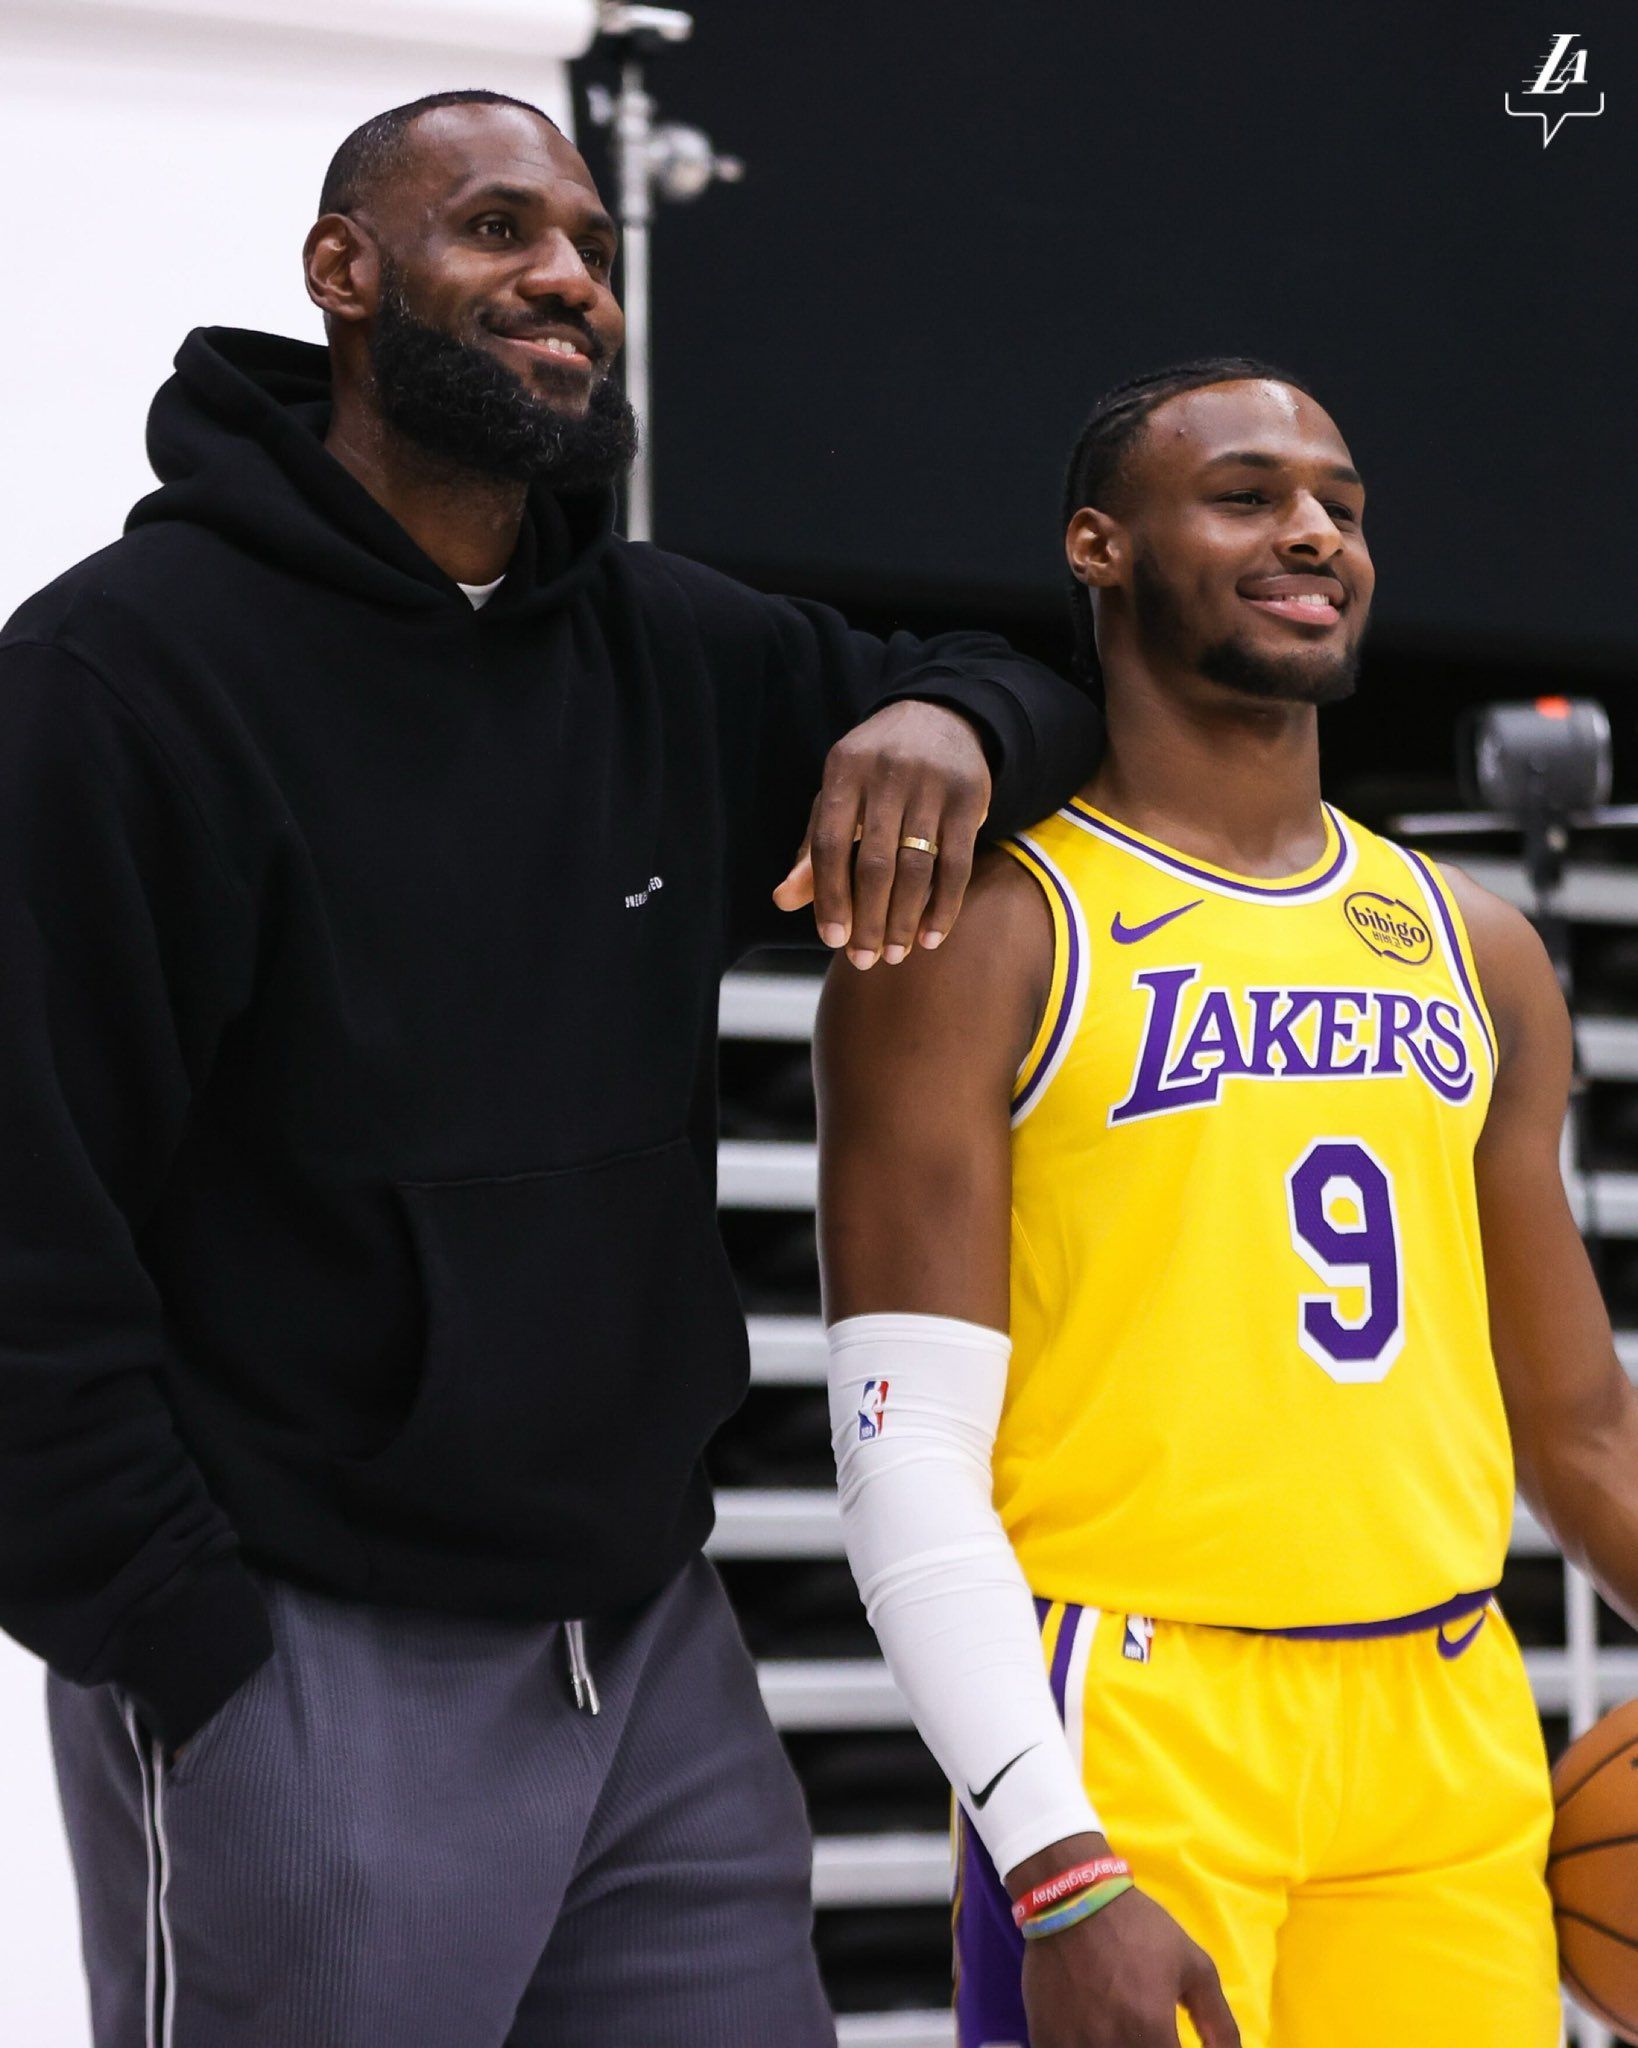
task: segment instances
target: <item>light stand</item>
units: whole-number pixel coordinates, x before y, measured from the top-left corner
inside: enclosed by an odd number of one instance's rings
[[[1607,805],[1612,777],[1610,724],[1603,706],[1591,700],[1548,697],[1531,702],[1488,705],[1463,721],[1459,763],[1463,792],[1488,807],[1465,812],[1409,815],[1395,820],[1395,829],[1419,840],[1497,832],[1521,835],[1532,918],[1550,958],[1574,1026],[1576,1016],[1573,965],[1564,890],[1574,828],[1638,825],[1638,807]],[[1564,1176],[1575,1201],[1596,1268],[1600,1250],[1594,1181],[1583,1170],[1582,1122],[1585,1077],[1578,1051],[1563,1144]]]
[[[1638,806],[1610,807],[1611,751],[1609,721],[1602,706],[1590,700],[1544,698],[1532,703],[1490,705],[1465,720],[1460,761],[1463,792],[1487,807],[1469,812],[1409,815],[1394,820],[1394,829],[1416,840],[1499,831],[1522,836],[1531,915],[1554,968],[1571,1018],[1575,1073],[1560,1144],[1560,1163],[1596,1273],[1601,1269],[1601,1238],[1594,1177],[1583,1169],[1586,1078],[1575,1032],[1574,974],[1564,890],[1574,827],[1638,825]],[[1565,1638],[1569,1677],[1568,1719],[1572,1740],[1599,1718],[1597,1596],[1589,1579],[1564,1563]],[[1611,2038],[1599,2024],[1576,2014],[1569,2029],[1582,2048],[1605,2048]]]
[[[622,295],[626,321],[625,389],[639,421],[640,442],[628,485],[626,534],[632,540],[652,539],[653,499],[650,238],[656,195],[676,201],[696,200],[713,182],[736,183],[744,174],[740,160],[717,155],[703,131],[676,123],[655,123],[656,103],[645,87],[644,62],[658,50],[686,41],[693,32],[693,17],[677,9],[604,0],[599,9],[600,48],[618,60],[620,83],[617,93],[595,84],[587,92],[591,121],[613,131],[617,219],[620,223]]]

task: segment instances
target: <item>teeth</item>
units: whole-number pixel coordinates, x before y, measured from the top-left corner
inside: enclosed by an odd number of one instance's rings
[[[566,355],[579,352],[571,342],[555,337],[547,338],[546,346],[553,352]]]

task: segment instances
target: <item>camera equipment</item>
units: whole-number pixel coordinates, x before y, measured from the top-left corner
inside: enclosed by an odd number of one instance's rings
[[[1610,725],[1604,707],[1595,701],[1552,696],[1525,703],[1497,703],[1466,715],[1458,739],[1464,797],[1517,826],[1524,835],[1526,864],[1539,908],[1556,892],[1562,880],[1572,824],[1607,803],[1612,777]]]

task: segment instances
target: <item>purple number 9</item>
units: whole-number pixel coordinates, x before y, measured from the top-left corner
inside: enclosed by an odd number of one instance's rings
[[[1306,1149],[1285,1177],[1293,1246],[1331,1292],[1301,1295],[1298,1306],[1298,1343],[1334,1380],[1346,1383],[1375,1382],[1386,1377],[1404,1342],[1403,1275],[1392,1177],[1368,1146],[1356,1139],[1319,1139]],[[1359,1292],[1363,1305],[1359,1315],[1345,1315],[1336,1296],[1344,1290]]]

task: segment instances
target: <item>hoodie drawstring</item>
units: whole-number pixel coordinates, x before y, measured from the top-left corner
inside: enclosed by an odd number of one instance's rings
[[[596,1716],[600,1711],[600,1700],[586,1654],[583,1620],[569,1620],[564,1623],[565,1642],[571,1691],[576,1709]]]

